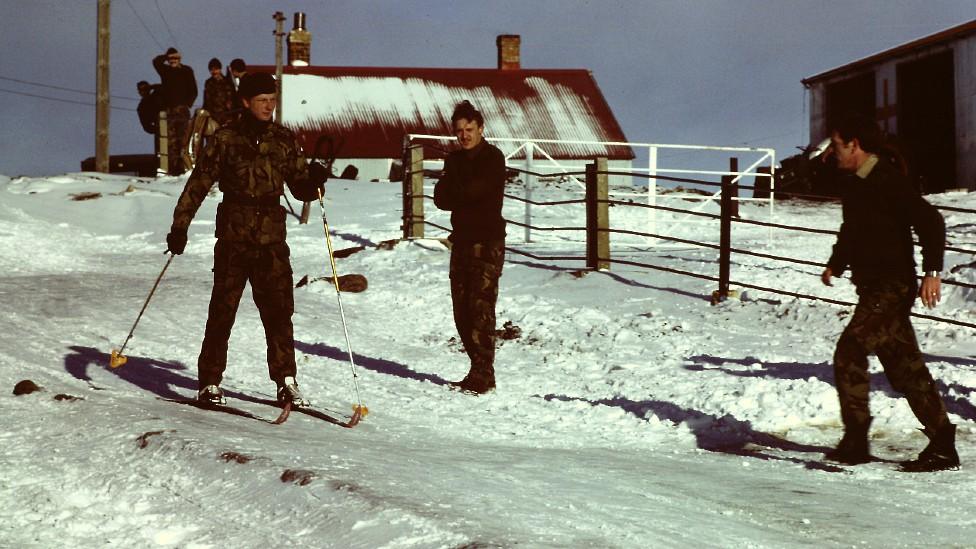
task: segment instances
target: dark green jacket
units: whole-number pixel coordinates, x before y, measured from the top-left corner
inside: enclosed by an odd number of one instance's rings
[[[482,242],[494,240],[504,240],[506,223],[501,213],[506,175],[504,156],[500,150],[485,141],[473,150],[455,150],[445,160],[444,171],[434,190],[435,205],[440,209],[451,211],[452,232],[450,238],[451,242]]]
[[[317,187],[309,182],[307,162],[292,132],[279,124],[258,122],[248,111],[240,119],[223,127],[216,132],[211,145],[206,148],[188,180],[174,210],[172,231],[185,231],[212,187],[217,181],[224,198],[218,207],[216,225],[216,236],[224,240],[260,245],[283,242],[286,236],[285,209],[278,203],[287,183],[295,198],[305,201],[317,199]]]
[[[914,282],[916,272],[912,228],[917,233],[922,250],[923,271],[938,271],[942,269],[945,244],[944,220],[939,211],[923,199],[907,178],[888,162],[879,161],[864,180],[854,175],[847,176],[842,185],[843,221],[828,266],[837,277],[850,267],[853,283],[861,285],[888,279],[896,279]]]

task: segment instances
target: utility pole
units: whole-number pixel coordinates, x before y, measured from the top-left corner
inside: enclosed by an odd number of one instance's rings
[[[276,79],[277,94],[278,102],[277,100],[276,121],[280,123],[282,119],[282,98],[281,96],[282,88],[281,84],[283,71],[283,48],[282,41],[285,35],[283,28],[283,23],[286,19],[282,12],[279,11],[274,13],[273,17],[276,21],[275,40]]]
[[[109,162],[109,120],[110,98],[109,86],[110,46],[110,0],[98,0],[97,7],[97,50],[96,73],[96,103],[95,170],[99,172],[108,173],[110,169]]]

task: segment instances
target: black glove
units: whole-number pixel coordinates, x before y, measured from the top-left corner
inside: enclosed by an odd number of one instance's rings
[[[186,231],[173,230],[167,235],[166,240],[168,248],[164,253],[171,253],[175,255],[181,255],[184,251],[188,239]]]
[[[309,166],[309,177],[308,181],[310,189],[310,194],[313,194],[317,199],[320,194],[324,196],[325,184],[330,174],[328,168],[319,162],[317,161],[312,161]]]

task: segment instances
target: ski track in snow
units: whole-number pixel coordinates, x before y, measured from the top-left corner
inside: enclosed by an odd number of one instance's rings
[[[518,339],[498,341],[496,393],[478,398],[448,391],[445,383],[463,377],[468,365],[453,328],[445,246],[435,239],[399,243],[389,251],[371,246],[398,237],[399,184],[331,181],[326,205],[336,249],[367,245],[365,250],[338,260],[339,274],[363,273],[370,289],[342,297],[367,418],[351,431],[299,413],[280,426],[160,400],[192,397],[196,388],[195,362],[205,325],[211,278],[215,198],[206,200],[192,227],[186,253],[174,260],[126,350],[130,362],[116,371],[107,368],[108,352],[122,343],[166,257],[160,252],[183,177],[152,180],[90,174],[68,174],[60,177],[0,179],[0,294],[6,313],[0,332],[0,408],[8,425],[0,434],[0,547],[254,547],[281,543],[319,547],[592,547],[971,546],[976,524],[971,448],[976,425],[976,346],[968,329],[916,320],[921,345],[958,429],[962,471],[907,476],[886,462],[845,469],[821,461],[841,433],[830,359],[850,309],[747,290],[741,298],[709,307],[710,282],[625,266],[574,277],[581,265],[547,264],[509,253],[501,282],[497,326],[509,320],[522,330]],[[295,334],[300,383],[316,405],[336,418],[348,418],[355,398],[334,288],[322,280],[296,290]],[[272,398],[261,323],[247,290],[237,317],[224,384],[233,405],[267,419],[276,409],[253,400]],[[925,443],[907,403],[890,389],[876,360],[872,360],[873,453],[890,461],[912,457]],[[815,268],[736,256],[732,280],[853,301],[855,293],[846,282],[824,290]],[[818,234],[770,235],[764,228],[736,225],[734,246],[752,248],[774,242],[779,255],[825,261],[833,239]],[[307,226],[288,221],[295,279],[329,273],[323,229],[315,214]],[[716,251],[671,246],[650,251],[637,240],[623,242],[636,260],[714,275]],[[779,203],[777,221],[833,229],[840,223],[837,206]],[[948,288],[938,313],[973,322],[973,293]],[[582,208],[534,209],[542,226],[580,223]],[[538,233],[531,249],[582,252],[582,242]],[[946,214],[953,245],[974,246],[960,214]],[[639,231],[648,213],[614,207],[610,219]],[[970,258],[946,255],[956,279],[975,283]],[[672,224],[673,233],[684,238],[717,238],[706,225]],[[9,392],[17,381],[30,378],[46,390],[17,398]],[[959,194],[934,198],[973,208],[976,198]],[[533,193],[563,198],[570,191],[557,185]],[[765,220],[766,212],[750,204],[743,215]],[[74,202],[71,194],[100,192],[99,198]],[[521,231],[511,228],[508,245],[520,247]],[[506,215],[520,219],[520,206],[509,200]]]

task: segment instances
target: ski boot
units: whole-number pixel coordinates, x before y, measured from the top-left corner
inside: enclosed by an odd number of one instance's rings
[[[226,402],[224,398],[223,391],[214,383],[203,388],[198,392],[197,399],[201,403],[213,405],[224,405]]]
[[[309,401],[302,394],[294,377],[285,377],[283,383],[278,386],[277,395],[278,402],[283,405],[288,401],[296,408],[306,407],[310,406]]]

